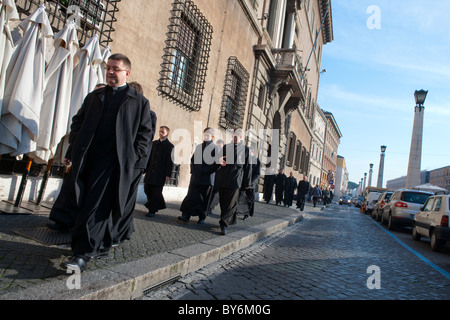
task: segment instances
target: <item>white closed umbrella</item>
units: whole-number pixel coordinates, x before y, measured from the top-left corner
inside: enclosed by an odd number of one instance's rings
[[[6,84],[2,109],[2,116],[0,120],[0,154],[9,153],[13,155],[26,154],[34,150],[39,132],[40,114],[43,99],[45,66],[47,49],[46,39],[54,36],[43,4],[35,12],[22,22],[19,26],[24,32],[24,36],[19,42],[11,58],[6,75]]]
[[[98,69],[98,79],[97,83],[102,84],[106,84],[106,65],[108,60],[111,55],[111,50],[109,46],[105,47],[107,48],[102,49],[102,61]]]
[[[421,191],[436,192],[443,192],[447,191],[446,189],[430,184],[431,183],[427,183],[425,184],[419,185],[414,187],[413,189]]]
[[[98,82],[98,69],[103,60],[103,59],[99,44],[98,37],[99,36],[95,35],[89,39],[85,46],[76,53],[79,61],[73,72],[72,96],[71,98],[68,122],[66,122],[67,129],[66,134],[58,147],[57,156],[54,160],[61,163],[66,153],[69,144],[68,139],[70,132],[70,127],[73,116],[75,116],[79,110],[85,98],[90,92],[94,90]]]
[[[6,72],[12,55],[14,51],[14,40],[11,31],[11,23],[15,21],[19,21],[19,16],[15,4],[13,0],[3,0],[1,5],[0,20],[0,26],[1,30],[0,35],[0,110],[2,109],[1,107],[3,100],[5,85]]]
[[[38,163],[41,162],[45,163],[55,156],[56,149],[62,138],[66,135],[70,109],[74,62],[74,57],[78,49],[78,42],[76,26],[73,20],[61,30],[55,37],[55,51],[46,69],[45,76],[45,85],[44,98],[41,110],[40,119],[39,132],[36,151],[28,155]]]

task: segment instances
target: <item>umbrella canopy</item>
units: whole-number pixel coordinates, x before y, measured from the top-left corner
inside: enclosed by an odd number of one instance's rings
[[[1,5],[0,20],[0,26],[1,30],[0,37],[0,111],[4,95],[5,83],[6,71],[8,66],[15,47],[13,37],[11,31],[11,23],[14,21],[19,21],[19,16],[15,4],[13,0],[4,0]]]
[[[420,185],[414,187],[413,189],[422,191],[435,192],[443,191],[447,191],[446,189],[433,185],[429,184],[431,183],[428,183]]]
[[[6,75],[6,84],[2,109],[2,116],[0,120],[0,154],[9,153],[13,155],[19,155],[29,153],[35,146],[39,132],[40,114],[40,110],[42,105],[44,88],[44,78],[47,48],[46,39],[53,37],[53,32],[51,27],[45,10],[45,6],[41,5],[35,12],[22,22],[19,26],[24,31],[24,36],[19,42],[11,58],[10,62]]]
[[[37,147],[35,152],[28,155],[38,163],[41,162],[45,163],[55,155],[57,146],[61,140],[66,134],[69,115],[72,87],[74,61],[74,57],[78,49],[78,42],[76,26],[74,20],[61,30],[55,37],[55,51],[47,67],[45,74],[45,85],[44,98],[41,110],[40,117],[39,133],[37,141]]]

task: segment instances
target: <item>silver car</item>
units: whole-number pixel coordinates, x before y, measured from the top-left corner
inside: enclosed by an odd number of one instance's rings
[[[381,220],[381,224],[387,224],[389,230],[393,230],[396,227],[412,227],[414,217],[420,210],[423,205],[430,196],[435,195],[432,193],[423,191],[404,189],[400,189],[395,191],[383,209]]]
[[[380,221],[381,220],[381,216],[384,206],[386,205],[393,193],[394,192],[383,192],[379,197],[372,210],[372,218],[376,220],[376,221]]]

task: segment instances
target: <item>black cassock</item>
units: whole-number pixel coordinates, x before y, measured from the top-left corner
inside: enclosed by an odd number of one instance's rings
[[[216,176],[219,193],[219,199],[221,211],[221,217],[219,222],[221,227],[227,227],[236,223],[236,217],[237,203],[239,196],[239,189],[249,187],[251,176],[251,172],[249,160],[249,148],[241,142],[237,144],[231,143],[225,145],[222,150],[223,156],[226,156],[226,165],[222,167],[217,171]]]
[[[292,206],[295,189],[297,188],[297,180],[293,177],[288,177],[286,180],[285,184],[284,199],[284,204],[287,206]]]
[[[242,188],[240,189],[237,207],[237,215],[246,215],[253,216],[254,214],[255,191],[257,188],[257,184],[260,174],[261,167],[261,163],[259,159],[253,156],[252,156],[250,161],[251,165],[251,181],[250,185],[248,189]]]
[[[101,249],[110,247],[113,240],[112,229],[124,213],[130,193],[130,186],[135,175],[135,169],[142,169],[148,156],[148,149],[152,133],[149,101],[128,86],[120,88],[113,94],[113,89],[107,86],[88,95],[76,116],[72,120],[69,149],[66,154],[66,158],[72,159],[72,167],[75,186],[77,204],[79,208],[72,231],[72,248],[73,254],[87,260]]]
[[[283,200],[283,196],[285,185],[286,180],[286,176],[284,173],[282,174],[279,173],[276,177],[275,184],[276,184],[275,191],[276,204],[278,204],[282,202]]]
[[[273,190],[273,188],[275,184],[275,179],[276,179],[275,175],[265,175],[264,180],[264,200],[268,203],[272,200]]]
[[[181,205],[180,210],[184,218],[188,219],[192,216],[198,216],[200,220],[204,220],[209,212],[215,177],[215,172],[217,168],[215,161],[218,148],[212,141],[207,141],[197,146],[191,158],[191,177],[188,192]]]

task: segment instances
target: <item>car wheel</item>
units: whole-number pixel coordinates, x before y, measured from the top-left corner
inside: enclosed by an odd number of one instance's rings
[[[435,232],[433,231],[431,231],[430,240],[431,249],[434,251],[439,251],[443,244],[443,241],[437,238]]]
[[[395,229],[395,225],[392,218],[392,217],[391,213],[388,218],[388,227],[387,225],[388,230],[393,230]]]
[[[421,235],[418,233],[417,228],[418,227],[414,226],[412,232],[412,239],[416,241],[420,241],[421,239]]]

